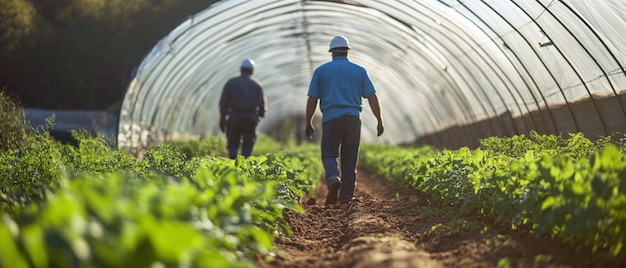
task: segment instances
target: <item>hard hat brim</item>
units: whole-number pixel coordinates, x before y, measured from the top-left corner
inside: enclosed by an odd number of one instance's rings
[[[340,51],[347,51],[351,48],[349,47],[337,47],[329,49],[328,53],[329,52],[332,52],[333,50]]]

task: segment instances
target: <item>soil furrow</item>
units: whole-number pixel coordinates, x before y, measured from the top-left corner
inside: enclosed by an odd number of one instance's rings
[[[470,215],[457,216],[451,209],[432,203],[424,193],[410,190],[379,178],[372,178],[363,170],[359,170],[357,190],[353,201],[348,207],[330,208],[323,205],[327,191],[324,184],[320,185],[313,195],[305,199],[305,214],[288,214],[288,220],[293,230],[293,236],[275,241],[282,253],[269,263],[259,262],[258,267],[322,267],[326,268],[339,267],[380,267],[391,268],[414,267],[499,267],[583,267],[626,267],[621,263],[602,254],[590,254],[553,240],[534,237],[520,231],[511,231]]]

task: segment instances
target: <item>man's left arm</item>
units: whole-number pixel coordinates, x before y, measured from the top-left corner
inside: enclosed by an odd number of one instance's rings
[[[377,127],[377,136],[381,136],[384,131],[383,121],[381,113],[380,103],[376,94],[376,90],[373,84],[367,71],[363,68],[362,82],[364,87],[363,88],[362,96],[367,96],[368,101],[372,111],[378,122]]]
[[[382,135],[384,131],[383,120],[382,118],[380,104],[378,98],[376,94],[373,94],[368,97],[367,98],[372,111],[377,120],[378,124],[377,125],[377,136],[381,136]]]
[[[226,114],[227,116],[228,110],[229,97],[228,90],[228,83],[224,86],[220,99],[219,104],[220,116],[219,127],[222,132],[225,132],[227,123]]]

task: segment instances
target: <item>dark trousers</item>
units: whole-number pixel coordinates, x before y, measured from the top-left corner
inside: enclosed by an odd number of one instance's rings
[[[229,118],[226,132],[227,138],[227,148],[229,152],[229,157],[232,159],[236,158],[241,145],[241,154],[246,157],[249,157],[252,153],[253,148],[257,137],[257,126],[259,121],[258,116],[231,116]]]
[[[360,143],[361,127],[361,122],[360,118],[352,116],[344,116],[322,123],[322,137],[321,146],[322,160],[325,171],[325,178],[328,187],[340,177],[342,184],[339,197],[339,203],[347,203],[353,198],[356,186],[356,181],[357,163]]]

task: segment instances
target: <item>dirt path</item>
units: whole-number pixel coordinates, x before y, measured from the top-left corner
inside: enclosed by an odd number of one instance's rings
[[[397,268],[404,267],[499,267],[563,267],[626,267],[625,263],[618,263],[609,260],[600,254],[595,255],[583,254],[572,248],[553,241],[537,238],[496,227],[477,218],[465,217],[458,219],[444,208],[432,204],[425,195],[387,182],[383,179],[370,178],[365,171],[360,170],[355,200],[346,208],[329,208],[323,206],[327,189],[323,185],[317,189],[314,196],[307,197],[308,204],[304,204],[305,214],[289,214],[289,221],[294,232],[292,238],[275,241],[283,252],[272,263],[259,263],[259,267],[356,267],[360,268],[371,267]]]

